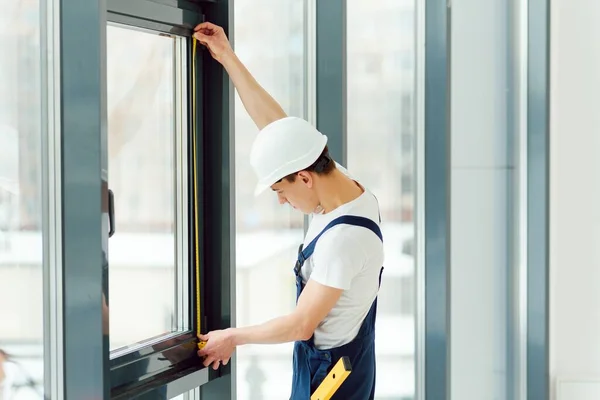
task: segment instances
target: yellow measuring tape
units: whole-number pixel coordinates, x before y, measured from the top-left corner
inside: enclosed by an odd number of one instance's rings
[[[197,175],[197,153],[196,138],[197,134],[196,83],[196,54],[197,40],[193,37],[192,64],[192,135],[193,157],[193,161],[194,211],[194,226],[195,248],[195,278],[196,300],[196,306],[197,336],[199,337],[202,333],[201,326],[200,273],[199,240],[198,215]],[[198,345],[198,349],[202,349],[206,344],[206,342],[199,340]]]

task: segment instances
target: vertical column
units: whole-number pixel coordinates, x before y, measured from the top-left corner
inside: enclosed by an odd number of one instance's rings
[[[316,65],[317,127],[322,133],[328,136],[328,147],[334,159],[341,164],[345,166],[347,162],[346,97],[346,0],[341,0],[316,1],[316,34],[317,46]]]
[[[507,57],[507,90],[509,102],[507,112],[508,134],[508,145],[507,152],[511,167],[508,172],[508,220],[507,232],[509,263],[507,271],[507,323],[506,328],[507,336],[506,349],[507,365],[506,398],[510,400],[527,399],[526,381],[527,288],[527,139],[527,45],[527,12],[528,0],[512,0],[507,3],[509,13],[507,22],[509,39]]]
[[[549,53],[549,0],[528,0],[528,63],[527,157],[527,263],[528,267],[527,290],[527,399],[549,399],[549,375],[548,302],[548,284],[549,276],[548,247],[549,225],[548,221],[549,201],[548,173],[549,169]]]
[[[228,76],[220,64],[211,58],[207,51],[201,51],[203,59],[202,75],[197,77],[204,97],[212,100],[204,102],[201,117],[198,122],[202,125],[203,183],[203,204],[198,205],[202,211],[202,244],[203,251],[202,268],[203,306],[206,318],[203,324],[203,330],[208,331],[227,328],[235,324],[236,285],[235,260],[235,188],[234,117],[234,92]],[[237,398],[236,389],[236,360],[234,355],[228,366],[220,368],[218,372],[210,370],[212,377],[221,376],[200,388],[201,398],[205,400]],[[205,20],[222,26],[233,45],[234,43],[233,14],[234,0],[227,0],[205,7]]]
[[[424,298],[424,345],[425,359],[420,358],[419,363],[424,362],[424,389],[425,394],[418,397],[430,400],[444,400],[449,398],[450,388],[449,371],[450,365],[449,326],[450,308],[450,293],[448,283],[450,275],[450,191],[451,185],[449,169],[450,161],[450,82],[449,78],[450,60],[450,50],[449,9],[445,0],[426,0],[424,12],[424,43],[427,43],[424,55],[424,92],[419,91],[418,96],[422,97],[418,102],[422,108],[424,95],[424,136],[420,128],[418,141],[421,145],[417,155],[418,160],[418,184],[420,188],[418,193],[418,230],[421,242],[417,267],[419,278],[420,298]]]
[[[452,83],[451,198],[451,286],[451,361],[452,399],[506,398],[507,358],[508,268],[510,261],[508,256],[509,180],[513,167],[509,154],[509,127],[507,123],[510,102],[507,94],[508,22],[508,8],[504,0],[492,0],[484,3],[476,0],[460,0],[452,3],[452,56],[451,79]]]
[[[102,268],[101,169],[101,132],[105,132],[104,103],[105,83],[103,69],[105,57],[104,47],[106,23],[104,1],[94,1],[60,0],[60,53],[61,133],[62,181],[61,200],[62,204],[63,324],[65,399],[107,398],[107,390],[104,379],[105,357],[108,351],[102,335]]]

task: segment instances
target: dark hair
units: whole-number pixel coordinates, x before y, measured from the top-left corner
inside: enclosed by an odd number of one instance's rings
[[[313,164],[306,168],[300,171],[314,172],[318,175],[327,175],[331,173],[335,168],[335,163],[329,154],[328,146],[325,146],[321,154]],[[299,171],[284,177],[280,182],[284,179],[292,183],[295,182],[296,176]]]

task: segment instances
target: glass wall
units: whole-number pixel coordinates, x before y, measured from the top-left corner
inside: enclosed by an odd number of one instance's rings
[[[379,298],[376,332],[376,347],[378,367],[376,399],[413,399],[415,392],[415,235],[414,201],[416,173],[414,169],[416,123],[414,119],[415,79],[415,0],[375,0],[371,1],[349,0],[347,4],[347,84],[348,168],[350,173],[373,192],[380,202],[384,241],[385,263]],[[378,21],[364,25],[363,21]]]
[[[43,242],[44,237],[42,183],[42,134],[41,41],[40,22],[42,18],[40,4],[34,0],[20,0],[3,3],[0,15],[0,355],[0,399],[23,400],[44,398],[44,350],[43,267],[44,263]]]
[[[253,190],[257,181],[249,165],[249,149],[258,130],[245,111],[240,99],[236,96],[235,111],[236,223],[237,299],[236,309],[238,326],[260,323],[272,318],[292,311],[295,306],[295,285],[292,271],[297,249],[303,238],[303,215],[286,205],[280,206],[274,193],[266,193],[254,199]],[[288,115],[305,117],[305,109],[304,0],[235,0],[235,47],[236,53],[258,80],[280,103]],[[292,366],[292,343],[274,346],[243,346],[237,350],[238,399],[278,399],[290,397]]]
[[[184,144],[178,132],[182,131],[181,99],[177,94],[185,87],[178,74],[178,65],[184,65],[179,48],[183,42],[178,38],[121,26],[109,25],[107,29],[107,79],[109,188],[114,194],[115,232],[109,242],[109,268],[110,328],[111,350],[179,330],[188,322],[180,308],[188,302],[178,300],[186,294],[179,294],[177,280],[187,265],[187,253],[178,247],[185,235],[187,207],[183,207],[184,191],[184,168],[181,164]],[[135,316],[135,324],[130,323]]]

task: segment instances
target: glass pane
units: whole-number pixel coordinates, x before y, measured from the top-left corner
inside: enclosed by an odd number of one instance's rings
[[[415,140],[414,101],[414,45],[415,33],[413,20],[415,15],[414,0],[375,0],[371,1],[349,0],[347,10],[348,26],[364,26],[364,21],[379,21],[375,24],[368,24],[362,29],[347,29],[347,67],[348,163],[349,171],[374,192],[380,203],[384,238],[385,268],[379,297],[376,332],[377,370],[376,399],[413,399],[415,392],[415,342],[414,338],[415,316],[414,219],[413,215],[415,194],[414,147]]]
[[[249,150],[257,132],[256,127],[245,111],[239,97],[236,97],[235,112],[236,196],[237,326],[261,323],[272,318],[289,313],[295,306],[295,284],[292,269],[297,249],[303,238],[303,215],[287,205],[280,206],[274,193],[266,193],[258,198],[254,198],[253,191],[257,181],[249,163]],[[305,64],[304,45],[304,0],[235,0],[235,47],[238,55],[257,79],[278,101],[289,115],[304,117]],[[239,399],[277,399],[288,398],[291,392],[292,360],[293,343],[274,346],[243,346],[237,349],[238,371],[237,389]]]
[[[176,143],[176,125],[175,60],[176,38],[110,25],[107,30],[108,135],[109,189],[114,192],[115,234],[109,240],[109,278],[110,344],[111,350],[169,333],[177,330],[176,273],[177,267],[176,246]]]
[[[40,6],[37,1],[11,1],[3,3],[0,15],[0,353],[0,399],[40,399],[44,398],[43,295],[42,157],[41,114]]]

